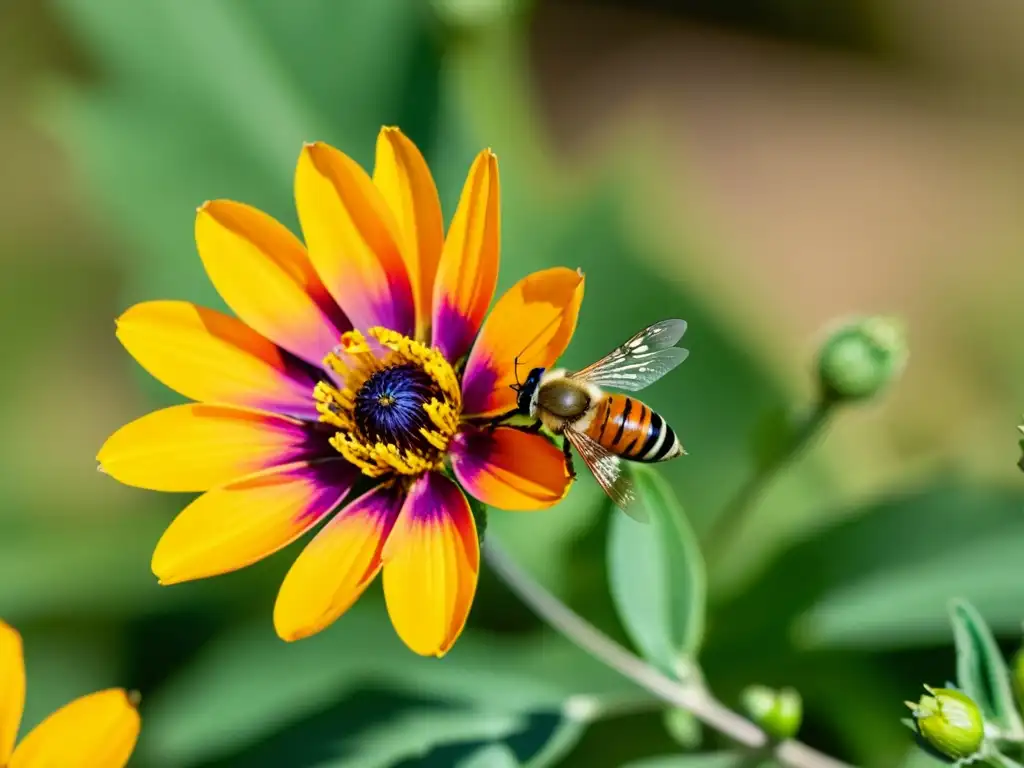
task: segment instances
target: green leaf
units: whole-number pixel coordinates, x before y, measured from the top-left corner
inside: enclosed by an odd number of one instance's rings
[[[456,764],[455,768],[517,768],[520,764],[514,752],[506,744],[489,744],[479,749]]]
[[[957,657],[957,686],[978,705],[986,722],[996,725],[1003,733],[1018,738],[1024,736],[1024,724],[1017,710],[1012,688],[1009,670],[990,630],[981,614],[967,600],[955,599],[949,602],[949,613],[953,628]]]
[[[582,738],[588,725],[588,720],[574,718],[570,714],[559,722],[544,745],[525,764],[525,768],[549,768],[560,765]]]
[[[647,508],[651,519],[648,525],[638,523],[617,510],[613,509],[608,536],[608,572],[612,597],[622,622],[634,643],[644,656],[668,674],[681,675],[696,655],[703,633],[705,606],[705,575],[703,561],[695,535],[672,489],[653,469],[638,467],[632,470],[638,498]]]
[[[522,716],[503,713],[457,710],[419,709],[401,713],[396,717],[379,723],[344,740],[345,757],[317,764],[317,768],[384,768],[412,759],[426,756],[434,749],[441,746],[460,743],[501,739],[525,728],[528,720]]]
[[[709,753],[659,756],[640,759],[629,763],[621,768],[738,768],[744,764],[745,756],[742,752],[734,751],[725,751],[716,753]]]
[[[949,768],[951,761],[945,760],[916,745],[909,750],[905,759],[901,764],[901,768]]]
[[[984,762],[996,768],[1024,768],[1019,762],[996,750],[991,750],[986,756]]]
[[[384,606],[367,595],[331,628],[293,645],[277,639],[268,615],[236,629],[213,642],[177,679],[147,699],[146,739],[139,749],[153,762],[177,768],[235,752],[366,687],[429,697],[457,706],[511,714],[560,709],[567,698],[580,693],[617,693],[633,687],[559,637],[546,634],[521,643],[479,638],[468,630],[444,660],[418,658],[402,645],[391,628]]]
[[[949,622],[945,606],[951,595],[962,595],[983,611],[994,631],[1019,634],[1021,606],[1024,602],[1024,582],[1015,575],[1024,526],[1021,515],[1024,493],[1018,488],[983,487],[949,475],[840,511],[844,521],[827,527],[784,552],[765,575],[717,617],[717,636],[738,639],[757,631],[763,640],[792,638],[803,648],[897,648],[945,642],[949,635]],[[836,517],[836,512],[824,511],[824,518]]]

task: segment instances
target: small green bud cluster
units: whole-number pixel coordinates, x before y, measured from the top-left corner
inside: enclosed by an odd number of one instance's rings
[[[792,688],[784,688],[777,691],[765,686],[753,685],[746,688],[741,695],[741,702],[749,717],[762,728],[772,738],[779,741],[791,738],[798,732],[802,721],[802,700],[800,694]]]
[[[902,324],[894,319],[882,317],[866,317],[847,322],[832,333],[821,347],[818,359],[818,374],[822,397],[826,400],[841,402],[863,400],[876,396],[899,376],[905,364],[908,353]]]
[[[927,694],[921,696],[918,702],[905,702],[912,712],[917,732],[926,743],[943,755],[954,760],[964,760],[977,754],[983,745],[985,733],[984,723],[980,710],[972,699],[960,691],[946,688],[932,688],[926,685]]]

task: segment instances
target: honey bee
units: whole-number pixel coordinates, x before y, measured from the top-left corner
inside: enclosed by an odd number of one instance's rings
[[[579,371],[569,372],[563,369],[532,368],[523,383],[518,383],[518,358],[516,359],[517,383],[511,386],[517,393],[517,408],[511,414],[524,415],[534,420],[534,429],[544,427],[556,435],[563,436],[563,449],[569,474],[575,478],[572,460],[572,447],[579,454],[604,491],[621,510],[643,522],[647,516],[637,504],[631,481],[622,464],[622,459],[649,463],[666,461],[685,453],[675,432],[660,415],[639,400],[622,394],[604,392],[605,387],[633,392],[641,390],[658,380],[686,359],[689,351],[675,346],[687,329],[686,321],[674,319],[658,322],[644,329],[604,357]]]

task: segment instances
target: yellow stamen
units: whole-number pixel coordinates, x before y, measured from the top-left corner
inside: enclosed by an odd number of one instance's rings
[[[440,431],[449,436],[454,435],[457,429],[459,421],[459,413],[450,403],[441,401],[436,399],[433,399],[423,406],[431,420]]]
[[[375,326],[363,334],[354,330],[343,334],[338,347],[325,358],[325,366],[337,374],[339,386],[321,381],[313,392],[320,421],[338,429],[330,441],[333,447],[367,476],[378,477],[391,473],[414,475],[441,467],[450,441],[456,432],[461,414],[461,390],[457,375],[450,364],[440,352],[401,334]],[[399,366],[414,366],[428,376],[437,394],[421,405],[433,428],[419,427],[403,445],[382,442],[373,435],[362,434],[355,418],[355,408],[359,391],[375,373]],[[395,397],[385,393],[376,395],[376,402],[382,407],[396,404]]]
[[[404,358],[404,362],[415,363],[431,376],[452,403],[461,409],[461,388],[452,366],[439,351],[394,331],[379,327],[369,329],[368,334],[383,346]]]

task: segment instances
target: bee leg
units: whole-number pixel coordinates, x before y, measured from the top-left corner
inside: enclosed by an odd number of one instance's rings
[[[490,422],[484,427],[490,431],[494,431],[498,426],[502,426],[511,429],[530,434],[538,434],[543,427],[543,423],[539,420],[529,425],[501,424]]]
[[[567,437],[563,437],[563,442],[562,447],[566,465],[566,468],[571,481],[576,481],[577,475],[573,463],[571,444]]]
[[[503,422],[519,414],[519,409],[514,409],[494,417],[487,422],[486,428],[492,431]]]

